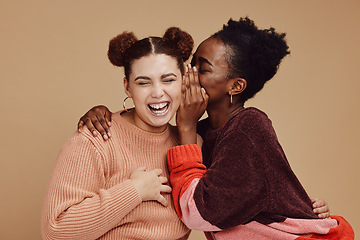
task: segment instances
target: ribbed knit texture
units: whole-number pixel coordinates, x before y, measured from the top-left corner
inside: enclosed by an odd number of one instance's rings
[[[176,145],[176,139],[173,128],[169,126],[163,133],[149,133],[138,128],[121,117],[119,113],[114,113],[112,118],[111,139],[104,142],[101,137],[93,137],[88,130],[75,134],[65,143],[58,156],[49,185],[43,208],[42,221],[42,231],[43,239],[138,239],[187,239],[189,231],[177,216],[172,201],[171,194],[163,194],[169,204],[168,208],[155,201],[142,202],[140,196],[129,180],[130,175],[134,169],[146,165],[148,170],[159,168],[163,170],[163,175],[169,178],[166,162],[167,150]]]

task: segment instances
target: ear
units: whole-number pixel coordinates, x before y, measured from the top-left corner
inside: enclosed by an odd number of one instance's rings
[[[125,76],[124,79],[123,78],[125,92],[129,98],[133,97],[131,95],[130,89],[129,82],[126,78]]]
[[[228,91],[229,95],[235,95],[239,94],[245,90],[247,86],[247,81],[243,78],[235,78],[228,81]]]

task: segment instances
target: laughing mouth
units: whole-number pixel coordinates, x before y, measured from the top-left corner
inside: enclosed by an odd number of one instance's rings
[[[152,112],[157,115],[162,114],[163,114],[168,110],[169,106],[169,102],[162,102],[164,103],[159,103],[149,104],[148,107],[150,110]]]

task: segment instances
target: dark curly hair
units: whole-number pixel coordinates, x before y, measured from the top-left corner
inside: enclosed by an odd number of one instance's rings
[[[240,101],[244,102],[252,97],[263,88],[264,84],[276,74],[280,63],[283,58],[290,53],[289,48],[285,39],[286,33],[277,33],[274,28],[264,29],[260,29],[255,25],[253,21],[246,17],[236,21],[230,19],[226,25],[223,25],[223,29],[210,36],[221,40],[227,48],[225,57],[229,67],[228,78],[240,77],[246,79],[247,83],[247,87],[240,95]]]
[[[150,37],[139,40],[136,37],[133,32],[124,32],[109,41],[108,57],[111,63],[116,66],[124,67],[125,76],[129,81],[129,76],[131,73],[131,67],[134,60],[141,59],[139,58],[153,54],[165,54],[175,59],[182,74],[184,74],[184,62],[190,57],[194,44],[193,38],[187,33],[176,27],[169,27],[166,31],[163,37]]]

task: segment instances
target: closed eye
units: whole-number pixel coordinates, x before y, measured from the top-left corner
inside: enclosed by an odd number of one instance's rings
[[[164,81],[162,82],[169,83],[176,81],[175,79],[165,79],[167,80],[162,80]]]
[[[147,76],[137,76],[135,79],[135,83],[139,85],[147,85],[151,83],[151,78]]]
[[[201,69],[201,67],[198,71],[200,71],[198,72],[202,74],[203,73],[209,72],[209,70]]]
[[[138,82],[138,85],[146,85],[150,84],[150,82]]]

